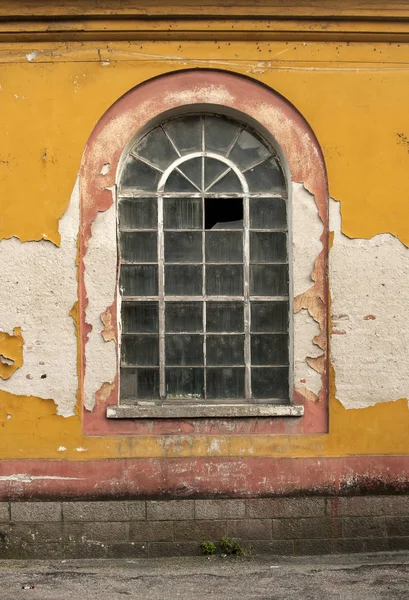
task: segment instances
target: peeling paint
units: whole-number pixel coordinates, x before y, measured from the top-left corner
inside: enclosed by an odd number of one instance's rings
[[[45,476],[39,476],[31,475],[27,473],[21,473],[8,476],[0,476],[0,481],[12,481],[26,483],[30,483],[36,481],[46,480],[69,481],[80,481],[84,478],[76,477],[49,476],[43,475]]]
[[[34,396],[45,399],[53,399],[57,407],[57,414],[67,417],[73,415],[77,398],[78,377],[77,372],[77,342],[74,325],[69,313],[77,298],[76,256],[77,252],[77,237],[79,225],[79,187],[77,179],[68,209],[60,221],[61,244],[60,248],[46,241],[21,243],[16,237],[0,241],[0,262],[2,266],[2,284],[0,290],[0,330],[7,333],[18,323],[24,342],[23,354],[24,364],[6,381],[0,380],[0,389],[19,396]],[[0,369],[7,368],[1,364]]]
[[[84,404],[86,409],[92,411],[95,405],[97,393],[105,383],[115,380],[117,364],[115,343],[107,343],[108,339],[113,340],[112,336],[105,337],[105,330],[107,310],[115,301],[117,268],[116,225],[116,212],[114,204],[109,209],[103,212],[99,212],[92,225],[92,232],[84,262],[85,272],[84,278],[87,292],[86,322],[91,328],[86,346],[85,353]]]
[[[345,408],[352,409],[369,407],[380,402],[395,401],[402,398],[409,398],[409,363],[407,357],[407,341],[409,337],[409,322],[407,318],[407,300],[409,296],[409,249],[391,234],[379,234],[370,239],[351,239],[342,234],[340,203],[330,200],[330,228],[335,234],[330,256],[330,288],[332,300],[332,330],[331,355],[336,374],[337,397]]]
[[[315,359],[323,356],[323,351],[313,342],[314,338],[320,334],[320,329],[319,325],[311,316],[306,309],[304,309],[294,315],[294,346],[295,350],[294,361],[294,384],[296,389],[303,393],[307,390],[313,392],[315,396],[318,396],[321,389],[322,383],[320,372],[313,368],[308,364],[307,359]]]

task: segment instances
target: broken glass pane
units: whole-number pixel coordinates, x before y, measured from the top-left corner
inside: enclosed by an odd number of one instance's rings
[[[165,268],[165,294],[170,295],[183,296],[202,295],[202,265],[167,265]]]
[[[153,368],[147,369],[143,369],[122,368],[120,374],[120,394],[121,400],[126,400],[126,404],[136,403],[137,400],[142,399],[159,399],[159,369]]]
[[[206,338],[206,359],[207,365],[213,366],[222,365],[244,365],[244,335],[208,335]]]
[[[286,233],[278,232],[250,232],[250,262],[258,263],[287,262],[287,246]]]
[[[243,202],[242,198],[205,198],[205,229],[243,229]]]
[[[288,367],[263,367],[261,368],[252,368],[252,394],[254,399],[273,399],[275,398],[289,400],[289,371]]]
[[[229,157],[241,170],[246,169],[255,164],[268,157],[271,153],[269,149],[258,139],[247,130],[243,130],[234,145]]]
[[[120,237],[120,252],[121,260],[125,262],[157,262],[157,236],[156,232],[121,232]]]
[[[285,200],[280,198],[250,198],[250,227],[254,229],[286,229],[287,225],[286,208],[287,208]]]
[[[155,229],[157,226],[157,198],[120,198],[118,206],[119,214],[119,226],[120,230],[127,229]]]
[[[209,332],[242,332],[244,329],[244,304],[241,302],[206,302],[206,330]]]
[[[211,296],[218,295],[226,296],[235,295],[243,295],[243,267],[240,265],[206,265],[206,293]]]
[[[251,334],[251,360],[253,365],[287,365],[289,360],[288,338],[288,334]]]
[[[158,335],[123,335],[121,339],[121,364],[125,366],[155,366],[159,365],[159,340]]]
[[[166,332],[198,332],[203,331],[203,306],[202,302],[166,302],[165,307],[165,328]]]
[[[191,335],[180,334],[176,335],[165,335],[165,347],[166,363],[168,366],[177,365],[203,365],[203,335]]]
[[[204,393],[204,368],[180,368],[174,367],[166,369],[166,396],[168,400],[180,400],[184,399],[188,400],[203,399]]]
[[[206,397],[209,399],[239,399],[245,397],[244,389],[245,373],[245,369],[240,367],[227,367],[223,368],[206,368]]]
[[[164,254],[166,262],[202,262],[202,232],[165,232],[164,237],[165,247]]]
[[[202,229],[202,198],[166,198],[163,200],[164,220],[164,229]]]
[[[158,332],[158,302],[122,302],[121,313],[122,331],[125,333],[153,333]]]
[[[123,264],[120,269],[120,287],[121,291],[124,296],[154,296],[158,294],[158,269],[157,265],[129,265]]]
[[[288,296],[288,265],[273,265],[261,264],[259,265],[250,265],[250,294],[257,296]]]
[[[138,143],[136,149],[137,154],[164,170],[179,157],[161,128],[162,127],[157,127],[141,139]]]
[[[133,156],[129,155],[125,162],[121,173],[120,182],[121,187],[124,188],[130,187],[131,188],[148,191],[156,191],[160,179],[161,173],[143,162],[134,158]]]

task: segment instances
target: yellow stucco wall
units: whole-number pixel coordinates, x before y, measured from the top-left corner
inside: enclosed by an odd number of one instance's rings
[[[136,85],[152,77],[175,70],[198,67],[224,69],[251,77],[273,88],[295,105],[312,127],[323,150],[328,172],[330,195],[341,202],[343,233],[352,238],[366,238],[388,231],[409,247],[408,197],[409,193],[409,130],[407,112],[409,104],[409,46],[404,44],[331,42],[231,42],[154,42],[70,43],[0,44],[0,118],[2,137],[0,148],[0,239],[15,236],[23,242],[44,239],[59,245],[58,221],[67,208],[87,139],[99,118],[119,97]],[[98,458],[184,456],[339,456],[358,454],[409,454],[408,432],[409,426],[408,402],[403,399],[363,409],[346,410],[336,398],[336,375],[331,372],[329,433],[324,435],[282,436],[263,435],[92,437],[83,436],[80,412],[69,418],[57,416],[55,403],[51,400],[0,393],[0,458],[52,458],[84,460]],[[0,354],[12,355],[21,351],[15,341],[3,336],[0,340]],[[38,54],[30,62],[26,56],[35,50]]]

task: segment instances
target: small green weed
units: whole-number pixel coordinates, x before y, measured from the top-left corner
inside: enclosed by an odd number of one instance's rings
[[[201,544],[202,553],[205,555],[211,555],[215,554],[216,550],[216,545],[212,542],[202,541]]]

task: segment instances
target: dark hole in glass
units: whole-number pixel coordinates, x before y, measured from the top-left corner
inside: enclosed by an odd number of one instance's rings
[[[243,200],[240,198],[230,198],[226,199],[214,198],[205,198],[205,229],[223,228],[230,229],[243,228]]]

